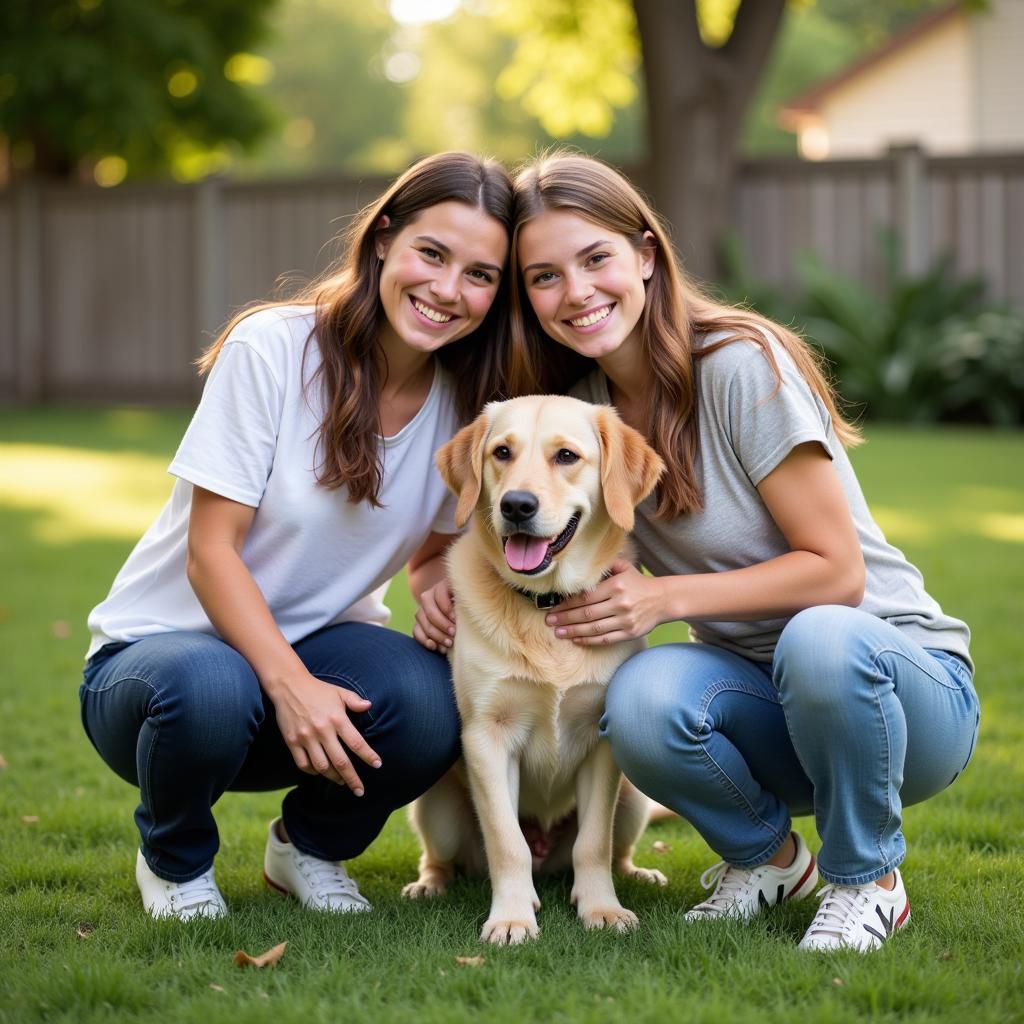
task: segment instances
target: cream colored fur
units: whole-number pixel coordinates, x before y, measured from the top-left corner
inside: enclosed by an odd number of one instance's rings
[[[664,875],[634,866],[631,853],[647,821],[649,801],[624,781],[597,729],[608,681],[619,664],[644,645],[641,640],[602,647],[577,645],[555,636],[542,611],[511,587],[572,595],[596,585],[613,561],[625,552],[635,507],[653,488],[664,466],[639,433],[624,425],[612,409],[554,396],[534,396],[493,404],[438,452],[440,473],[458,497],[459,526],[472,517],[469,529],[450,549],[446,564],[455,601],[457,632],[451,655],[456,697],[462,721],[463,760],[413,806],[410,817],[423,846],[418,879],[402,891],[411,898],[443,892],[457,868],[472,873],[489,872],[493,901],[480,938],[493,943],[515,943],[538,934],[533,869],[573,868],[572,899],[585,926],[629,929],[638,921],[617,899],[610,868],[664,885]],[[539,532],[554,539],[577,511],[581,523],[571,541],[542,573],[530,576],[511,570],[503,554],[501,496],[518,489],[537,495]],[[575,809],[578,827],[565,831],[541,864],[535,864],[519,818],[535,819],[546,831]],[[581,457],[572,465],[564,465],[557,454],[565,449]]]

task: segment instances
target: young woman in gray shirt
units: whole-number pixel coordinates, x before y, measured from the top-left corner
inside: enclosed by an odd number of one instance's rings
[[[686,919],[748,918],[781,901],[810,895],[823,877],[817,912],[799,947],[875,949],[909,921],[909,902],[899,867],[905,856],[901,807],[937,795],[960,774],[973,752],[979,717],[965,623],[945,615],[925,590],[921,576],[874,523],[844,449],[860,439],[843,416],[810,350],[794,333],[752,312],[715,303],[685,276],[656,215],[626,179],[597,160],[557,153],[535,161],[518,173],[513,266],[519,285],[513,297],[514,375],[536,391],[565,389],[590,401],[614,404],[626,421],[646,435],[669,467],[655,495],[639,507],[634,540],[648,576],[624,561],[599,587],[554,609],[547,621],[570,644],[607,644],[644,635],[660,623],[685,619],[696,643],[655,646],[625,662],[611,683],[602,727],[628,779],[691,822],[722,860],[701,877],[709,898],[687,912]],[[791,815],[813,812],[821,841],[818,861],[791,826]]]

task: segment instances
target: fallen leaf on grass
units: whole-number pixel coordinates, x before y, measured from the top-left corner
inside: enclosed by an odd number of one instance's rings
[[[258,968],[275,965],[281,958],[288,943],[286,941],[255,957],[251,956],[242,950],[237,950],[234,956],[234,963],[239,967],[245,967],[250,966]]]
[[[479,955],[470,957],[464,956],[459,956],[455,957],[455,962],[461,966],[466,966],[479,967],[485,963],[485,957]]]
[[[666,853],[673,847],[660,840],[658,840],[652,843],[652,850],[658,853]]]
[[[54,637],[60,639],[65,639],[69,637],[71,633],[71,627],[68,621],[64,620],[54,620],[51,625],[51,632]]]
[[[96,929],[96,925],[89,922],[80,922],[76,928],[76,935],[78,939],[88,939]]]
[[[40,818],[36,815],[21,815],[21,821],[26,824],[35,824],[39,822]]]

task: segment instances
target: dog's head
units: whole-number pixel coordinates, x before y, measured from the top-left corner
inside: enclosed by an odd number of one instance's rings
[[[511,578],[553,576],[574,550],[608,545],[610,531],[618,531],[611,539],[616,555],[622,534],[633,528],[635,506],[652,491],[665,466],[639,433],[623,423],[612,407],[591,405],[573,398],[553,396],[530,396],[488,405],[479,417],[439,450],[436,460],[443,479],[458,497],[456,524],[463,526],[475,509],[500,546],[503,574]]]

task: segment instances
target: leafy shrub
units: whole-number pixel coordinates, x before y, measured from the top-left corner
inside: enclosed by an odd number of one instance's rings
[[[957,279],[950,258],[942,257],[920,275],[909,276],[900,272],[898,244],[890,232],[880,237],[887,285],[880,295],[850,277],[828,269],[811,253],[798,258],[798,288],[792,296],[755,281],[734,238],[722,249],[727,275],[722,290],[729,301],[743,301],[776,321],[792,326],[825,354],[842,397],[872,418],[917,423],[951,420],[981,421],[1003,425],[1019,424],[1024,416],[1024,315],[986,303],[981,278]]]
[[[1017,425],[1024,421],[1024,316],[1014,311],[993,309],[983,311],[972,317],[952,319],[943,324],[936,345],[941,373],[945,379],[946,418],[985,421],[1003,426]]]

